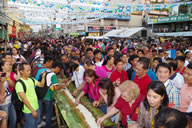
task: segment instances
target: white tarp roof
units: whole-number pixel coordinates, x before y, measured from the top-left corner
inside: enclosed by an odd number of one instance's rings
[[[130,37],[144,29],[147,29],[143,27],[139,27],[137,28],[132,28],[128,29],[128,28],[117,30],[113,30],[109,32],[102,36],[107,37],[113,37],[122,38],[126,38]],[[147,32],[151,34],[149,35],[153,35],[153,36],[155,35],[151,32],[149,31]]]

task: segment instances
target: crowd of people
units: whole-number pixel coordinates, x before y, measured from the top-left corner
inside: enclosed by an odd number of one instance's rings
[[[59,40],[53,39],[35,39],[7,41],[1,41],[0,46],[1,57],[0,68],[0,124],[2,128],[32,128],[51,127],[51,121],[54,116],[54,91],[70,87],[73,82],[76,88],[72,95],[76,98],[75,104],[80,104],[82,96],[87,96],[89,100],[93,103],[93,106],[99,108],[105,115],[96,120],[99,126],[105,119],[110,118],[118,127],[129,128],[191,128],[192,126],[190,123],[192,116],[192,44],[184,41],[168,40],[162,42],[158,40],[151,41],[135,39],[118,39],[107,42],[95,40],[87,43],[84,39],[76,38],[73,39],[63,39]],[[59,83],[59,79],[65,78],[64,83]]]

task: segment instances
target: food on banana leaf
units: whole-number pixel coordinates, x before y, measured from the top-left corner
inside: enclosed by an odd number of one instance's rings
[[[100,111],[102,110],[99,109],[94,107],[87,97],[86,96],[82,96],[84,97],[81,97],[80,101],[82,104],[83,105],[92,113],[96,120],[101,117],[105,115]],[[115,126],[117,125],[110,120],[112,119],[106,119],[102,124],[103,127],[114,126]],[[75,89],[76,91],[76,88],[74,84],[70,84],[70,87],[69,85],[68,89],[71,93],[72,94]]]

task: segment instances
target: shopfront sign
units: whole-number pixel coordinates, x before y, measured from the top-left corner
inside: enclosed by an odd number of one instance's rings
[[[101,28],[104,32],[110,32],[108,31],[114,30],[117,28],[115,27],[109,26],[103,27],[95,26],[92,26],[88,27],[88,32],[100,32]]]
[[[16,38],[16,26],[12,26],[12,37],[15,38]]]
[[[174,16],[166,17],[155,19],[150,19],[148,20],[148,24],[153,24],[168,23],[175,22],[190,21],[191,19],[191,15],[181,15],[179,16]]]

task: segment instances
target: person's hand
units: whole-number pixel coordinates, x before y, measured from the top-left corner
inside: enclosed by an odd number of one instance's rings
[[[78,97],[75,102],[77,105],[79,104],[80,100],[80,98]]]
[[[46,73],[44,70],[41,74],[42,74],[42,77],[45,77]]]
[[[0,86],[3,85],[6,80],[6,78],[4,77],[0,77],[0,82],[1,82]]]
[[[99,125],[106,119],[103,117],[99,118],[97,121],[97,125]]]
[[[132,124],[132,125],[127,126],[130,128],[137,128],[137,125],[136,124]]]
[[[67,82],[65,85],[67,86],[65,87],[68,87],[70,83],[71,82]]]
[[[7,119],[7,115],[5,111],[0,110],[0,118],[5,119]]]
[[[73,93],[73,97],[74,95],[76,98],[78,91],[79,90],[75,90]]]
[[[98,107],[100,105],[99,101],[94,101],[93,104],[94,107]]]
[[[36,111],[32,111],[32,115],[34,119],[38,118],[38,113]]]

